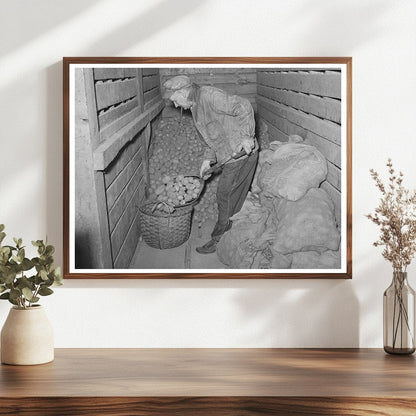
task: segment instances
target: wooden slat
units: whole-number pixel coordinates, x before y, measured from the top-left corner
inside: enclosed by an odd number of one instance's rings
[[[276,140],[284,142],[288,142],[289,136],[285,133],[280,130],[263,118],[262,117],[263,122],[267,125],[269,137],[269,142]]]
[[[164,106],[163,102],[159,102],[143,113],[136,119],[120,130],[111,137],[98,146],[94,153],[94,170],[105,170],[109,164],[113,161],[119,152],[127,143],[133,139],[136,134],[140,131],[155,117],[163,110]]]
[[[125,78],[125,69],[123,68],[94,68],[93,70],[94,74],[94,78],[97,82],[99,80],[114,79],[118,79]]]
[[[108,188],[119,174],[122,172],[126,165],[131,161],[133,157],[143,144],[143,134],[139,134],[121,150],[114,161],[109,166],[105,171],[105,176],[106,188]]]
[[[112,209],[115,202],[131,179],[135,173],[138,167],[142,165],[142,153],[140,152],[141,146],[131,160],[120,173],[117,177],[107,189],[107,202],[109,211]]]
[[[267,98],[258,96],[258,103],[273,113],[282,117],[299,126],[331,141],[339,145],[341,141],[341,126],[333,122],[321,119],[317,117],[276,102]]]
[[[234,95],[245,96],[252,95],[257,93],[257,85],[255,84],[243,84],[245,85],[231,84],[220,83],[215,85],[215,87],[221,89],[225,91],[229,94]]]
[[[135,167],[135,171],[133,173],[129,172],[131,175],[127,183],[121,191],[114,203],[109,212],[109,221],[110,233],[114,230],[115,226],[125,210],[134,194],[138,185],[144,178],[144,160],[142,152],[142,148],[141,147],[133,163],[133,167]],[[129,165],[125,168],[128,169]]]
[[[137,92],[137,97],[139,104],[140,111],[142,112],[145,110],[144,107],[143,85],[143,75],[142,70],[143,69],[140,68],[136,69],[136,74],[137,88],[138,94]]]
[[[110,236],[107,216],[108,214],[106,198],[104,177],[102,172],[93,171],[93,177],[95,184],[95,194],[97,205],[99,226],[100,230],[101,241],[96,241],[100,246],[100,253],[102,257],[102,264],[104,268],[113,268],[113,262],[110,243]],[[84,77],[87,108],[88,110],[89,126],[91,137],[91,150],[98,148],[99,136],[99,128],[96,101],[94,91],[93,69],[87,68],[83,69]]]
[[[286,73],[276,72],[262,72],[258,73],[258,83],[262,85],[312,94],[340,99],[341,97],[341,74],[337,72],[317,73],[309,73],[298,71],[300,72],[290,72]]]
[[[163,103],[161,95],[157,95],[149,101],[144,104],[144,109],[145,111],[152,107],[153,106],[158,104]]]
[[[191,68],[161,68],[160,70],[161,76],[164,76],[170,78],[173,76],[180,75],[208,74],[229,74],[240,73],[244,74],[249,73],[255,73],[257,72],[256,68],[249,68],[233,67],[231,68],[227,67],[221,68],[205,67]]]
[[[252,84],[256,83],[256,73],[241,73],[235,72],[226,74],[224,73],[204,73],[193,75],[191,78],[192,81],[198,84],[205,85],[230,84],[238,84],[236,85]],[[163,77],[163,82],[164,82],[172,77]]]
[[[140,112],[138,107],[134,107],[130,112],[124,114],[103,129],[102,129],[100,133],[101,141],[107,140],[109,138],[113,135],[118,131],[136,119],[140,116]]]
[[[296,92],[278,89],[261,85],[259,83],[257,91],[259,95],[289,106],[317,116],[324,119],[340,124],[341,120],[341,101],[333,98],[323,97]]]
[[[258,67],[256,72],[272,72],[270,71],[277,72],[297,72],[295,71],[309,72],[313,71],[314,72],[334,72],[339,73],[342,71],[338,68],[320,67],[316,67],[312,70],[309,68],[283,67],[278,68],[276,67],[271,68],[269,67]]]
[[[120,219],[116,225],[111,235],[112,248],[113,258],[117,258],[130,229],[134,223],[135,218],[137,215],[140,203],[142,199],[143,195],[139,195],[143,190],[143,186],[138,186],[134,195],[127,207],[125,209]],[[137,240],[140,234],[137,231]]]
[[[139,240],[140,232],[140,215],[138,210],[136,215],[121,247],[115,261],[115,269],[122,269],[129,268],[132,259],[134,254]],[[141,182],[139,186],[137,200],[140,202],[144,195],[144,191],[143,182]]]
[[[338,167],[329,162],[328,163],[328,169],[327,182],[333,186],[333,187],[339,191],[341,191],[341,169]]]
[[[73,172],[75,176],[75,187],[74,204],[75,222],[73,223],[75,239],[70,243],[75,245],[75,269],[104,268],[103,255],[103,249],[101,243],[101,231],[98,212],[102,208],[97,205],[102,202],[105,208],[105,200],[98,200],[95,185],[91,147],[91,141],[94,133],[98,136],[97,122],[90,122],[88,114],[90,109],[92,117],[96,119],[96,114],[93,109],[87,108],[86,86],[83,69],[77,68],[75,72],[75,100],[74,129],[75,141],[70,144],[75,146],[75,163]],[[65,247],[64,252],[69,254],[69,199],[69,180],[67,176],[66,188],[64,192],[66,214],[64,216],[65,235],[64,242]],[[64,264],[65,276],[69,268],[69,259],[64,257]],[[66,163],[65,171],[68,175],[69,167]],[[95,97],[93,87],[91,97]],[[65,155],[69,155],[67,146]],[[92,240],[96,244],[90,244]]]
[[[136,76],[137,70],[136,68],[94,68],[94,78],[97,82],[98,80],[117,79],[122,79],[127,77],[131,78]]]
[[[127,79],[129,80],[111,82],[97,83],[95,84],[97,101],[97,109],[100,110],[111,106],[133,97],[137,95],[137,81],[134,79]]]
[[[323,154],[325,158],[336,166],[340,166],[341,162],[341,157],[340,146],[331,142],[326,139],[319,136],[273,113],[263,106],[259,105],[259,115],[287,135],[296,134],[300,135],[306,142],[306,143],[314,145]]]
[[[324,156],[328,161],[339,167],[340,167],[341,163],[341,151],[340,147],[326,140],[319,136],[299,128],[296,125],[293,129],[293,133],[289,134],[298,134],[305,138],[305,144],[310,144],[316,147]]]
[[[161,88],[157,87],[153,89],[144,93],[144,102],[145,104],[150,101],[154,98],[158,96],[160,96],[160,89]]]
[[[143,76],[148,76],[152,75],[160,73],[159,72],[159,68],[142,68]]]
[[[335,208],[335,216],[337,223],[340,228],[341,224],[341,193],[328,182],[326,181],[325,181],[319,186],[327,192],[334,204]]]
[[[132,110],[133,108],[138,106],[137,97],[132,99],[115,107],[111,107],[106,111],[102,110],[99,114],[98,118],[99,120],[100,130],[103,130],[105,127]]]
[[[144,184],[146,193],[146,197],[148,196],[147,192],[150,185],[149,161],[149,150],[151,138],[152,128],[152,122],[151,122],[146,125],[146,126],[143,133],[143,158],[144,180]]]
[[[124,69],[125,73],[125,77],[136,77],[137,75],[137,68],[126,68]]]
[[[159,87],[160,83],[160,79],[158,74],[156,74],[151,76],[145,77],[143,77],[143,91],[146,92],[156,87]]]

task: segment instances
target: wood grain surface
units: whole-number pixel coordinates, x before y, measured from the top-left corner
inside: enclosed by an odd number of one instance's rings
[[[390,356],[378,349],[166,349],[57,349],[55,361],[41,366],[14,366],[2,365],[0,369],[0,414],[39,415],[253,415],[259,414],[278,415],[416,415],[416,365],[414,356]]]

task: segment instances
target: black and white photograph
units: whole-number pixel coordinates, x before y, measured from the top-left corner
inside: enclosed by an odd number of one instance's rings
[[[64,150],[64,171],[66,200],[64,204],[65,278],[77,277],[78,272],[91,278],[108,277],[167,278],[171,277],[252,278],[351,278],[351,58],[313,58],[236,59],[206,58],[200,62],[187,58],[124,58],[64,58]]]

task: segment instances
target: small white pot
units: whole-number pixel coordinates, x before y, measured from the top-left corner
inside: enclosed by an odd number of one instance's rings
[[[43,364],[54,360],[54,342],[53,329],[42,306],[37,305],[26,309],[11,308],[8,315],[1,332],[1,362],[5,364],[18,365],[30,365]]]

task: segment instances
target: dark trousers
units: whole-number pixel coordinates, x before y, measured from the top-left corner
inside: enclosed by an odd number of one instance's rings
[[[211,235],[212,239],[219,241],[223,233],[229,229],[230,225],[230,219],[235,213],[239,212],[245,200],[251,185],[257,164],[259,152],[255,151],[246,158],[232,163],[226,164],[223,168],[218,184],[217,193],[218,215],[217,222]]]

